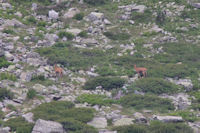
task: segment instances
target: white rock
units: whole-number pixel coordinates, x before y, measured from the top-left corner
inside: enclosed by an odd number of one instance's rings
[[[92,126],[96,128],[106,128],[107,126],[107,119],[103,117],[95,117],[95,119],[94,117],[92,121],[87,123],[87,124]]]
[[[80,13],[80,10],[76,8],[70,8],[64,15],[63,17],[64,19],[68,19],[73,18],[76,14]]]
[[[59,13],[53,10],[50,10],[48,14],[50,19],[54,19],[55,20],[59,18]]]
[[[133,120],[135,119],[132,118],[122,118],[114,122],[114,126],[118,126],[129,125],[133,124]]]
[[[183,122],[183,121],[182,117],[178,116],[155,116],[157,115],[153,116],[154,121],[155,120],[158,120],[164,122]]]

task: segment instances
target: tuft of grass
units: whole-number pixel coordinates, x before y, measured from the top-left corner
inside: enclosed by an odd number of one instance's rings
[[[9,62],[4,58],[6,57],[0,57],[0,68],[5,67],[6,68],[10,65],[11,65],[13,64]]]
[[[128,40],[131,36],[129,34],[125,33],[117,33],[107,32],[102,33],[107,37],[112,40]]]
[[[13,74],[7,73],[0,73],[0,80],[6,80],[17,81],[17,77]]]
[[[83,19],[84,15],[84,13],[80,13],[76,14],[73,18],[80,21],[81,20]]]
[[[0,88],[0,101],[1,101],[6,98],[11,99],[14,97],[14,96],[12,92],[4,88]]]
[[[35,95],[37,94],[35,90],[34,89],[30,89],[29,91],[28,89],[27,96],[28,99],[32,99],[37,96]]]
[[[72,33],[61,31],[58,33],[59,38],[61,38],[65,37],[70,40],[73,40],[74,36],[75,37]]]

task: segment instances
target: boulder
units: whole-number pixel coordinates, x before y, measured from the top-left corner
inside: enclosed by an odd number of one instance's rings
[[[21,116],[24,117],[26,121],[30,123],[34,123],[33,118],[33,114],[33,113],[31,112],[27,113]]]
[[[88,16],[87,18],[91,21],[102,20],[104,19],[104,14],[103,13],[95,12],[91,12]]]
[[[107,126],[107,119],[103,117],[95,117],[95,119],[94,117],[92,121],[87,123],[87,124],[92,126],[96,128],[106,128]]]
[[[32,72],[22,72],[20,76],[20,79],[23,81],[30,81],[32,78]]]
[[[76,8],[71,8],[64,14],[63,18],[65,19],[69,19],[73,18],[76,14],[80,13],[80,10]]]
[[[118,120],[117,119],[114,123],[114,126],[120,126],[129,125],[133,124],[134,119],[132,118],[122,118]]]
[[[10,127],[3,127],[5,128],[0,128],[0,133],[9,133],[10,129],[11,131]]]
[[[5,51],[5,58],[9,61],[10,61],[14,60],[14,56],[10,53],[11,52]]]
[[[192,3],[191,5],[196,8],[200,9],[200,3]]]
[[[48,14],[49,18],[55,20],[59,18],[59,13],[53,10],[50,10]]]
[[[33,128],[32,133],[54,133],[52,132],[57,133],[66,133],[63,128],[61,124],[57,122],[52,121],[48,121],[40,119],[39,118],[36,122],[35,126]]]
[[[183,121],[182,117],[178,116],[160,116],[154,115],[153,118],[154,120],[158,120],[163,122],[167,122],[165,123],[170,122],[176,122],[174,123],[179,122],[183,122]]]
[[[67,29],[66,31],[71,33],[76,36],[83,30],[77,29]]]
[[[144,115],[138,112],[137,112],[133,114],[135,118],[135,121],[139,123],[147,123],[147,119],[143,116]]]

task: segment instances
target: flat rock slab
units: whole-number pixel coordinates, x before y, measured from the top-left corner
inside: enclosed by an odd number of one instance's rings
[[[117,119],[114,123],[114,126],[118,126],[129,125],[133,124],[133,120],[135,119],[132,118],[122,118],[118,120]]]
[[[153,118],[155,119],[153,120],[158,120],[164,122],[183,122],[183,121],[182,117],[178,116],[156,116],[156,114]]]
[[[93,127],[101,129],[102,128],[106,128],[107,126],[107,119],[103,117],[98,117],[94,118],[91,122],[86,123],[89,125],[93,126]]]
[[[36,123],[33,129],[32,133],[54,133],[52,132],[57,133],[66,133],[63,128],[61,124],[57,122],[52,121],[48,121],[40,119],[39,118],[36,122]]]

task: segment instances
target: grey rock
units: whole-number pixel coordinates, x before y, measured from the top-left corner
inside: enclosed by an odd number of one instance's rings
[[[20,79],[23,81],[30,81],[32,77],[32,72],[22,72],[20,76]]]
[[[59,13],[53,10],[50,10],[48,14],[49,18],[55,20],[59,18]]]
[[[105,130],[100,130],[99,133],[117,133],[117,131],[111,131],[107,130],[103,129]]]
[[[86,17],[91,21],[103,20],[104,18],[104,14],[102,13],[96,12],[92,12]]]
[[[58,40],[60,38],[55,34],[47,34],[45,35],[45,39],[46,39],[51,42],[54,42]]]
[[[103,117],[95,117],[95,119],[94,117],[92,121],[87,123],[87,124],[92,126],[96,128],[101,128],[99,129],[104,128],[108,127],[107,126],[107,119]]]
[[[10,61],[14,60],[14,56],[10,53],[11,52],[5,51],[5,58],[9,61]]]
[[[32,3],[32,8],[30,9],[35,10],[37,9],[37,4],[36,3]]]
[[[11,129],[10,127],[3,127],[5,128],[0,128],[0,133],[9,133]]]
[[[25,120],[29,122],[30,123],[34,123],[33,118],[33,114],[34,113],[31,112],[27,113],[21,116],[25,118]]]
[[[4,50],[0,49],[0,57],[4,56]]]
[[[57,133],[65,133],[65,132],[61,124],[57,122],[42,120],[43,119],[38,119],[36,122],[35,126],[33,128],[32,133],[54,133],[52,132]]]
[[[184,86],[187,90],[188,91],[192,89],[193,88],[193,84],[191,80],[192,79],[178,79],[178,80],[170,78],[167,78],[168,81],[169,79],[169,81],[178,85],[180,85]]]
[[[192,3],[191,5],[196,8],[200,8],[200,3]]]
[[[80,10],[76,8],[71,8],[64,14],[63,18],[65,19],[69,19],[73,18],[76,14],[80,13]]]
[[[132,118],[122,118],[117,120],[112,124],[115,126],[120,126],[129,125],[133,124],[134,119]]]
[[[90,45],[88,46],[93,45],[91,46],[98,44],[98,43],[95,39],[89,38],[85,39],[82,39],[81,42],[83,44]]]
[[[170,122],[176,122],[174,123],[179,122],[183,122],[183,121],[182,117],[178,116],[158,116],[154,115],[153,118],[154,120],[158,120],[163,122],[167,122],[165,123]]]
[[[143,116],[144,115],[138,112],[137,112],[132,115],[135,117],[135,121],[139,123],[147,123],[147,119]]]

